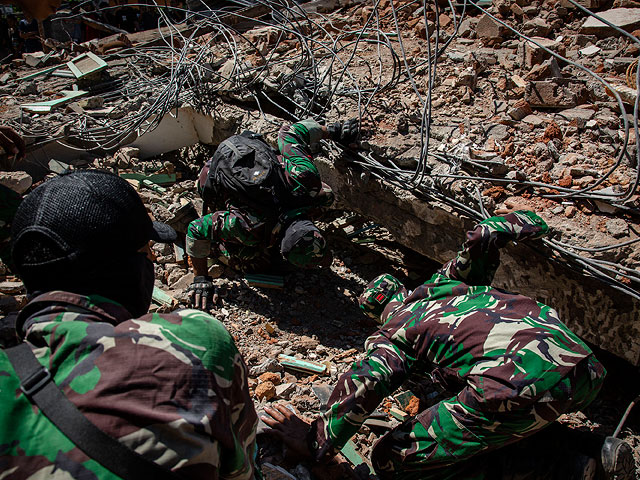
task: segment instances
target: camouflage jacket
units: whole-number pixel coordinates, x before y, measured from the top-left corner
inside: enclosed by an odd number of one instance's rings
[[[553,309],[530,298],[489,287],[499,263],[499,248],[510,241],[539,237],[549,230],[541,218],[531,212],[516,212],[505,216],[488,218],[467,234],[467,241],[456,257],[410,294],[404,289],[389,302],[382,314],[383,326],[365,341],[366,356],[341,377],[328,402],[328,410],[313,422],[309,440],[317,460],[342,447],[386,396],[412,377],[426,374],[452,392],[459,392],[458,400],[474,409],[486,412],[516,409],[537,401],[575,367],[582,360],[591,354],[589,348],[561,322]]]
[[[20,312],[16,327],[20,336],[29,343],[41,364],[49,369],[56,384],[90,421],[131,449],[187,478],[200,479],[251,479],[261,476],[255,466],[257,417],[248,391],[246,366],[231,337],[222,324],[209,315],[195,310],[185,310],[170,314],[149,314],[136,320],[121,306],[102,297],[77,295],[65,292],[49,292],[34,299]],[[20,391],[20,382],[3,350],[0,355],[0,470],[4,479],[33,478],[118,478],[77,449]]]
[[[315,197],[323,190],[320,175],[314,163],[310,148],[312,144],[319,142],[323,137],[323,130],[321,125],[312,119],[308,119],[292,124],[284,124],[281,128],[278,135],[278,146],[287,179],[292,187],[294,195]]]
[[[186,253],[195,258],[204,258],[210,256],[222,256],[243,261],[249,261],[264,255],[271,247],[278,246],[283,228],[295,219],[302,218],[307,211],[307,207],[289,210],[277,217],[272,217],[259,213],[248,207],[237,207],[228,202],[226,210],[216,212],[204,216],[191,222],[187,230],[186,241]]]
[[[210,255],[217,256],[234,257],[245,260],[252,258],[269,246],[271,233],[267,224],[271,223],[268,218],[248,208],[238,208],[228,203],[227,210],[219,211],[204,216],[191,222],[187,230],[186,243],[186,253],[195,258],[204,258]]]

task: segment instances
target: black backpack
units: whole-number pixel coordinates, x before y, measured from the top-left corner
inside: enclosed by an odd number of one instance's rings
[[[290,189],[286,180],[283,168],[279,162],[275,151],[263,140],[261,135],[246,130],[243,134],[233,136],[220,143],[212,159],[207,178],[201,194],[205,203],[211,206],[221,207],[229,200],[236,202],[240,205],[250,206],[261,212],[272,212],[282,210],[291,200]]]

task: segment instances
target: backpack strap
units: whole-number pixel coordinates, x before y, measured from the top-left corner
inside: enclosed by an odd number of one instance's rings
[[[63,393],[53,380],[48,369],[40,364],[28,344],[24,342],[16,346],[4,350],[8,357],[21,382],[21,390],[60,431],[88,456],[123,479],[131,479],[152,478],[156,480],[179,480],[181,477],[162,466],[141,456],[101,430],[88,420]]]

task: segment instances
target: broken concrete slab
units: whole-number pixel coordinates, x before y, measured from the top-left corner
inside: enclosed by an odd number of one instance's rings
[[[596,114],[595,110],[588,108],[574,108],[563,110],[557,114],[560,117],[569,121],[576,120],[581,120],[585,122],[592,119]]]
[[[630,32],[640,27],[640,8],[615,8],[609,10],[597,13],[601,18],[622,29]],[[580,31],[585,34],[591,34],[601,36],[616,34],[615,30],[599,20],[589,16],[583,24]]]

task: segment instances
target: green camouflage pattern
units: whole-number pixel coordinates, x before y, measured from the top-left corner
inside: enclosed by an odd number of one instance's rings
[[[191,222],[187,230],[186,243],[186,253],[195,258],[202,258],[211,257],[218,258],[226,264],[239,271],[252,271],[267,265],[272,254],[269,250],[273,245],[271,238],[271,230],[268,218],[253,211],[249,207],[239,208],[228,203],[227,210],[215,212],[204,216]]]
[[[260,473],[255,463],[257,416],[249,394],[246,366],[231,337],[222,324],[209,315],[197,310],[184,310],[170,314],[149,314],[134,320],[122,306],[102,297],[77,295],[65,292],[49,292],[34,299],[20,313],[17,322],[18,334],[29,342],[39,362],[49,370],[55,382],[87,418],[104,431],[144,457],[168,468],[185,478],[202,479],[260,479]],[[21,392],[19,380],[4,352],[0,352],[0,470],[3,479],[47,478],[56,479],[119,478],[77,449]]]
[[[387,304],[391,301],[403,301],[406,296],[406,290],[399,280],[389,274],[382,274],[374,279],[365,289],[359,298],[359,304],[362,311],[368,316],[380,322],[380,316]],[[394,299],[395,295],[401,295]]]
[[[206,215],[189,223],[186,236],[186,253],[195,258],[214,257],[238,271],[245,272],[263,271],[282,258],[279,248],[281,238],[285,231],[282,227],[297,219],[303,218],[309,207],[303,207],[289,210],[277,218],[271,218],[253,211],[248,207],[237,207],[229,203],[226,210]],[[287,255],[286,259],[292,264],[299,267],[315,266],[322,260],[327,250],[326,241],[320,234],[313,234],[307,241],[303,241]]]
[[[327,184],[322,182],[311,152],[310,146],[320,141],[323,137],[323,130],[321,125],[312,119],[308,119],[292,124],[284,124],[281,128],[278,135],[278,147],[281,154],[281,161],[284,167],[286,178],[292,188],[293,194],[298,197],[305,197],[314,199],[314,203],[320,206],[330,206],[334,200],[334,193]]]
[[[404,287],[388,302],[381,315],[382,327],[365,342],[366,356],[341,377],[328,402],[328,410],[312,424],[310,442],[318,460],[342,447],[386,396],[392,393],[407,380],[428,375],[431,381],[455,395],[421,412],[382,440],[372,456],[378,473],[383,478],[454,478],[462,461],[533,434],[551,423],[563,412],[585,407],[599,391],[605,372],[588,347],[560,321],[555,310],[530,298],[488,286],[499,263],[499,249],[508,242],[539,237],[549,231],[544,221],[532,212],[518,212],[485,220],[468,233],[463,249],[426,282],[408,295]]]
[[[285,256],[288,262],[295,266],[300,268],[318,266],[324,258],[327,251],[326,239],[317,231],[312,231],[301,238]]]

